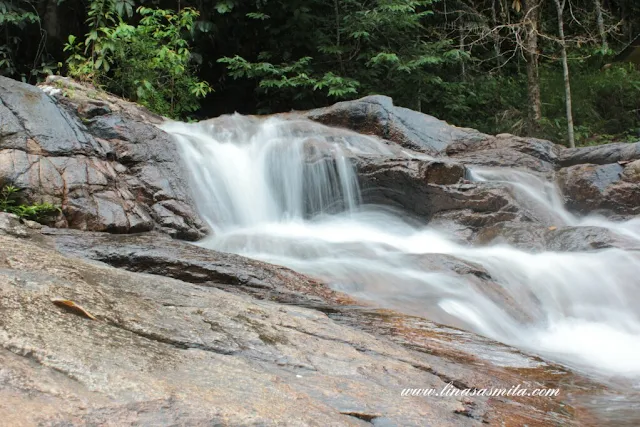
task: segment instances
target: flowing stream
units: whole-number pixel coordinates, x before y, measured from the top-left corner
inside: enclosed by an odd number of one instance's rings
[[[473,331],[566,364],[600,374],[640,378],[640,252],[611,249],[586,252],[528,252],[504,245],[472,247],[397,210],[364,204],[350,156],[422,157],[416,153],[402,150],[380,140],[303,121],[286,121],[273,118],[262,121],[236,115],[214,125],[207,121],[197,124],[171,123],[163,127],[177,139],[190,174],[199,211],[214,233],[198,244],[209,248],[235,253],[281,265],[327,281],[335,289],[380,305]],[[625,238],[640,242],[640,220],[614,222],[596,216],[579,218],[566,211],[555,185],[526,172],[506,169],[471,170],[471,180],[501,182],[510,188],[521,204],[534,207],[552,219],[555,226],[594,226],[607,228]],[[471,277],[431,268],[440,256],[449,256],[484,267],[493,280],[489,287]]]

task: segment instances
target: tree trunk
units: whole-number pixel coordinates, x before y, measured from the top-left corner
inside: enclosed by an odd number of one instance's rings
[[[569,147],[574,148],[575,146],[574,127],[572,111],[572,103],[569,71],[567,55],[567,51],[564,31],[563,14],[566,3],[566,0],[554,0],[557,10],[559,39],[561,47],[562,62],[563,68],[563,73],[565,88],[566,112]]]
[[[528,112],[527,128],[529,135],[535,135],[539,129],[540,124],[542,117],[539,72],[538,33],[540,10],[539,12],[540,0],[530,0],[526,2],[524,20],[526,31],[524,46],[527,62],[528,96],[529,107]]]
[[[465,39],[464,22],[461,14],[460,19],[458,26],[459,34],[459,50],[464,53],[465,49]],[[466,65],[464,59],[460,60],[461,72],[461,80],[466,82]]]
[[[497,0],[492,0],[492,16],[493,34],[493,38],[494,52],[496,60],[496,64],[498,68],[502,68],[503,62],[501,52],[500,40],[499,35],[496,31],[498,24],[497,11],[496,2]]]
[[[336,31],[336,46],[339,50],[341,48],[341,36],[340,15],[340,11],[339,4],[338,0],[334,0],[334,8]],[[346,72],[341,52],[339,51],[337,53],[337,57],[342,75],[342,76],[346,76]]]
[[[601,0],[594,0],[595,11],[596,13],[597,24],[601,40],[603,53],[608,52],[608,45],[606,33],[604,24],[604,20],[602,11]]]
[[[42,21],[43,21],[42,25],[47,34],[48,39],[54,40],[58,40],[60,37],[60,23],[58,17],[58,0],[48,0],[46,3],[46,7]]]

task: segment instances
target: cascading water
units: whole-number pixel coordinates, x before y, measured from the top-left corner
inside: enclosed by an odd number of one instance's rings
[[[200,213],[213,230],[212,236],[198,243],[209,248],[236,253],[285,266],[327,281],[336,289],[384,306],[474,331],[503,342],[536,352],[549,358],[597,372],[640,377],[640,318],[637,300],[640,289],[640,254],[615,248],[588,252],[532,253],[505,246],[469,247],[396,211],[362,204],[356,174],[349,157],[417,157],[416,153],[406,152],[377,139],[304,121],[263,120],[233,116],[224,125],[171,123],[164,126],[179,142],[184,160],[189,168]],[[531,174],[510,170],[474,170],[471,177],[477,181],[504,181],[523,205],[533,206],[553,220],[557,226],[601,226],[640,243],[640,220],[615,223],[600,217],[577,218],[565,210],[554,186]],[[438,254],[482,266],[492,277],[492,289],[465,276],[431,269],[423,260]]]

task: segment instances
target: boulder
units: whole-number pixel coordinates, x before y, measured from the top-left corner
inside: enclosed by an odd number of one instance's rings
[[[506,244],[525,251],[534,252],[541,252],[547,250],[547,241],[546,237],[550,227],[538,223],[530,222],[502,222],[497,224],[480,229],[473,239],[473,243],[480,245],[489,245]]]
[[[600,165],[594,164],[580,164],[561,169],[557,175],[557,181],[561,190],[565,197],[568,209],[584,214],[596,211],[606,214],[615,214],[627,216],[640,214],[640,181],[638,172],[640,168],[639,161],[625,164],[613,163]]]
[[[458,141],[447,147],[446,154],[459,162],[466,164],[487,167],[505,167],[525,169],[550,175],[557,166],[559,156],[563,148],[549,141],[532,138],[519,137],[508,134],[501,134],[494,137],[486,134],[483,140],[474,139]]]
[[[185,176],[176,147],[170,137],[155,126],[160,119],[132,104],[104,94],[96,90],[59,77],[50,78],[45,90],[9,79],[0,76],[0,120],[6,124],[0,131],[0,185],[11,184],[21,188],[26,201],[45,201],[61,207],[62,214],[57,220],[57,226],[120,233],[135,232],[157,229],[177,237],[196,239],[204,235],[204,225],[195,212]]]
[[[507,244],[522,250],[533,252],[551,251],[556,252],[585,252],[603,249],[616,248],[629,251],[640,250],[640,246],[637,240],[613,229],[595,226],[555,226],[547,227],[538,223],[506,222],[481,229],[474,237],[473,243],[480,245],[486,245]]]
[[[452,143],[458,140],[482,139],[486,136],[472,129],[465,129],[452,126],[434,117],[405,108],[394,106],[392,99],[386,96],[375,95],[352,101],[341,102],[329,107],[312,110],[302,114],[307,118],[330,126],[347,128],[363,134],[375,135],[383,139],[392,141],[406,148],[434,155],[445,152],[446,148]]]
[[[490,136],[473,129],[456,127],[429,115],[393,105],[392,99],[385,96],[375,95],[352,101],[341,102],[332,106],[299,113],[304,117],[331,126],[347,128],[362,134],[374,135],[384,140],[391,141],[405,148],[435,156],[449,156],[460,162],[472,165],[527,168],[538,172],[551,173],[555,167],[562,147],[548,141],[531,138],[522,138],[506,134]]]
[[[500,223],[515,221],[534,222],[548,225],[549,219],[542,213],[533,208],[518,203],[511,193],[511,189],[505,183],[489,182],[471,182],[466,179],[467,169],[459,163],[447,160],[376,158],[371,159],[359,158],[357,162],[357,171],[365,202],[394,207],[420,218],[421,222],[429,221],[431,226],[447,230],[465,240],[470,239],[473,234],[482,229]]]
[[[567,167],[582,164],[592,164],[603,165],[612,163],[633,161],[640,159],[640,142],[634,143],[617,143],[595,146],[573,148],[563,150],[560,154],[558,164],[563,167]]]

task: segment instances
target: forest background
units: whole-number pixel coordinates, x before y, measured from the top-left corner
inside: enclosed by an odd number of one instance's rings
[[[261,114],[318,107],[371,94],[391,95],[396,104],[430,114],[459,126],[472,127],[488,133],[507,133],[540,137],[569,145],[589,145],[615,141],[640,141],[640,72],[634,62],[640,62],[640,2],[629,0],[179,0],[0,0],[0,74],[34,84],[55,73],[91,82],[112,93],[143,104],[160,114],[189,121],[226,113]]]

